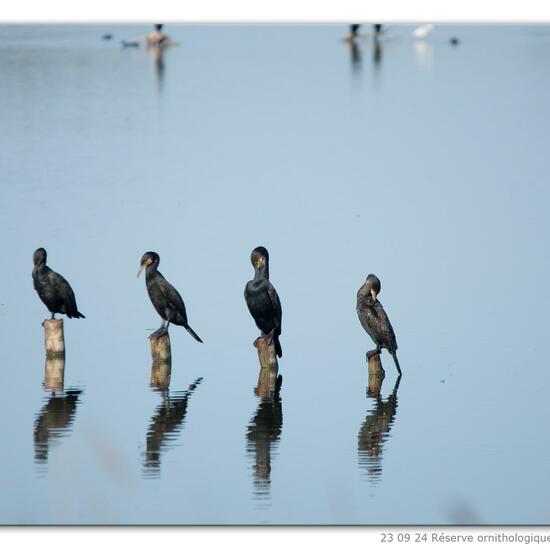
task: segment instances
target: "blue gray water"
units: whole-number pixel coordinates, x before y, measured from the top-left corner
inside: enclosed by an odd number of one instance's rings
[[[0,456],[0,523],[255,524],[549,523],[550,515],[549,363],[546,354],[550,298],[548,153],[550,26],[438,26],[425,42],[413,42],[410,26],[390,26],[377,51],[370,38],[361,39],[355,51],[342,41],[346,26],[230,26],[168,25],[166,30],[178,43],[160,59],[142,47],[121,49],[118,41],[146,33],[150,26],[0,26],[0,215],[1,241],[0,300],[2,452]],[[250,251],[260,243],[271,251],[271,277],[283,304],[283,358],[278,362],[283,380],[279,398],[264,401],[255,393],[259,368],[253,341],[258,333],[243,300],[244,284],[251,278]],[[181,327],[171,327],[173,363],[168,389],[152,374],[148,335],[161,324],[137,275],[141,255],[149,249],[161,254],[160,271],[182,292],[191,325],[205,342],[199,345]],[[32,252],[41,245],[48,250],[49,264],[70,281],[85,319],[64,321],[67,351],[62,391],[51,364],[46,385],[42,321],[49,315],[31,286]],[[365,352],[373,347],[355,315],[356,291],[371,271],[383,281],[380,297],[395,327],[404,374],[398,385],[390,356],[382,355],[387,374],[379,395],[368,394]],[[452,35],[461,37],[457,48],[448,43]]]

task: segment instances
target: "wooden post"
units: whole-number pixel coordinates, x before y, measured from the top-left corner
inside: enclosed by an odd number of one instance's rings
[[[156,387],[160,390],[164,391],[169,389],[171,374],[171,362],[153,362],[151,372],[151,379],[150,383],[152,387]]]
[[[369,395],[378,396],[380,393],[383,381],[385,376],[385,372],[382,366],[379,353],[372,353],[368,358],[368,387],[367,391]]]
[[[169,335],[167,331],[163,331],[161,335],[157,336],[154,332],[150,337],[151,347],[151,351],[153,363],[171,363],[171,351],[170,340]]]
[[[45,338],[45,342],[46,356],[52,358],[56,357],[61,358],[65,358],[65,345],[64,340],[63,319],[48,319],[43,322]]]
[[[64,388],[64,375],[65,361],[64,357],[46,357],[45,366],[44,389],[54,392],[61,392]]]
[[[262,335],[255,340],[254,345],[257,348],[259,361],[262,368],[274,368],[278,369],[278,365],[275,347],[274,343],[268,344],[265,337]]]
[[[265,368],[262,367],[259,372],[258,383],[255,392],[262,400],[272,400],[276,394],[277,384],[278,366]]]

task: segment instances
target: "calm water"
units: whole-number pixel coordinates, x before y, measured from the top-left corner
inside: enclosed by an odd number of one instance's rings
[[[142,47],[121,49],[118,41],[148,32],[149,26],[0,26],[0,225],[1,229],[0,316],[3,445],[0,457],[0,523],[257,524],[550,523],[550,439],[550,373],[546,350],[550,298],[548,152],[550,27],[437,27],[426,42],[413,43],[408,26],[393,26],[377,50],[368,38],[354,51],[343,41],[345,26],[168,26],[165,30],[180,43],[159,59]],[[250,251],[261,243],[271,251],[271,277],[283,302],[282,390],[270,399],[259,397],[257,355],[252,343],[258,332],[243,300],[244,284],[251,278]],[[161,324],[137,275],[141,255],[149,249],[161,254],[160,271],[182,292],[191,325],[206,343],[198,344],[180,327],[171,327],[173,363],[170,375],[152,371],[148,335]],[[70,281],[86,319],[64,321],[67,353],[62,381],[59,365],[45,363],[42,321],[48,313],[31,286],[32,252],[41,245],[47,249],[49,264]],[[398,385],[390,356],[382,356],[387,375],[380,392],[368,392],[365,352],[373,347],[355,314],[356,291],[371,271],[383,281],[380,297],[396,330],[404,375]],[[458,48],[448,44],[452,34],[462,38]]]

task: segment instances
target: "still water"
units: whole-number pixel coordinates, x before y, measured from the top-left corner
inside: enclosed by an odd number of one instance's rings
[[[436,27],[426,41],[413,42],[410,26],[391,26],[376,48],[371,38],[360,39],[355,48],[342,41],[346,26],[210,26],[168,25],[165,30],[178,43],[159,56],[143,48],[120,48],[120,41],[149,32],[149,26],[34,26],[0,26],[0,218],[1,238],[0,301],[2,452],[0,456],[0,523],[19,524],[373,524],[550,523],[550,439],[550,371],[546,351],[550,298],[548,153],[550,26]],[[243,288],[253,274],[249,252],[260,244],[271,251],[271,277],[283,305],[281,391],[264,393],[253,341],[258,332],[243,300]],[[195,342],[182,327],[171,326],[172,372],[154,371],[147,336],[161,324],[137,272],[142,254],[150,249],[160,253],[160,271],[183,295],[191,325],[205,342]],[[41,245],[47,249],[49,265],[70,281],[85,319],[65,319],[66,358],[64,366],[45,362],[42,320],[50,316],[31,286],[32,252]],[[398,381],[391,357],[383,352],[386,377],[379,391],[369,391],[365,352],[374,347],[355,316],[356,291],[371,271],[383,281],[380,297],[396,331],[403,377]]]

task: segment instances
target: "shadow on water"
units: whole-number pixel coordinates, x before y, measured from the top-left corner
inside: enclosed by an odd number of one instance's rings
[[[264,368],[260,368],[258,383],[255,389],[255,393],[261,399],[255,415],[248,426],[247,433],[247,453],[254,458],[253,472],[254,492],[254,498],[260,501],[270,501],[271,471],[271,464],[272,452],[276,451],[282,430],[283,418],[280,391],[282,383],[282,375],[277,375],[278,367]]]
[[[39,466],[47,466],[50,449],[55,441],[62,438],[71,432],[75,417],[78,403],[82,389],[72,388],[64,391],[65,358],[47,358],[45,365],[45,376],[43,386],[45,390],[52,393],[45,404],[36,416],[33,434],[35,463]]]
[[[366,469],[368,475],[373,481],[377,481],[381,478],[382,472],[382,456],[385,443],[389,436],[390,431],[394,422],[397,408],[397,394],[401,378],[402,377],[398,376],[392,392],[385,401],[380,396],[382,381],[378,384],[371,384],[370,380],[366,395],[374,400],[375,407],[368,414],[359,431],[358,438],[358,450],[359,466]]]
[[[157,408],[148,428],[146,438],[146,450],[144,454],[143,474],[144,478],[159,478],[161,457],[163,451],[174,446],[177,439],[183,427],[190,397],[204,378],[199,378],[190,385],[186,391],[179,391],[169,392],[170,364],[153,364],[150,384],[162,393],[162,402]]]

